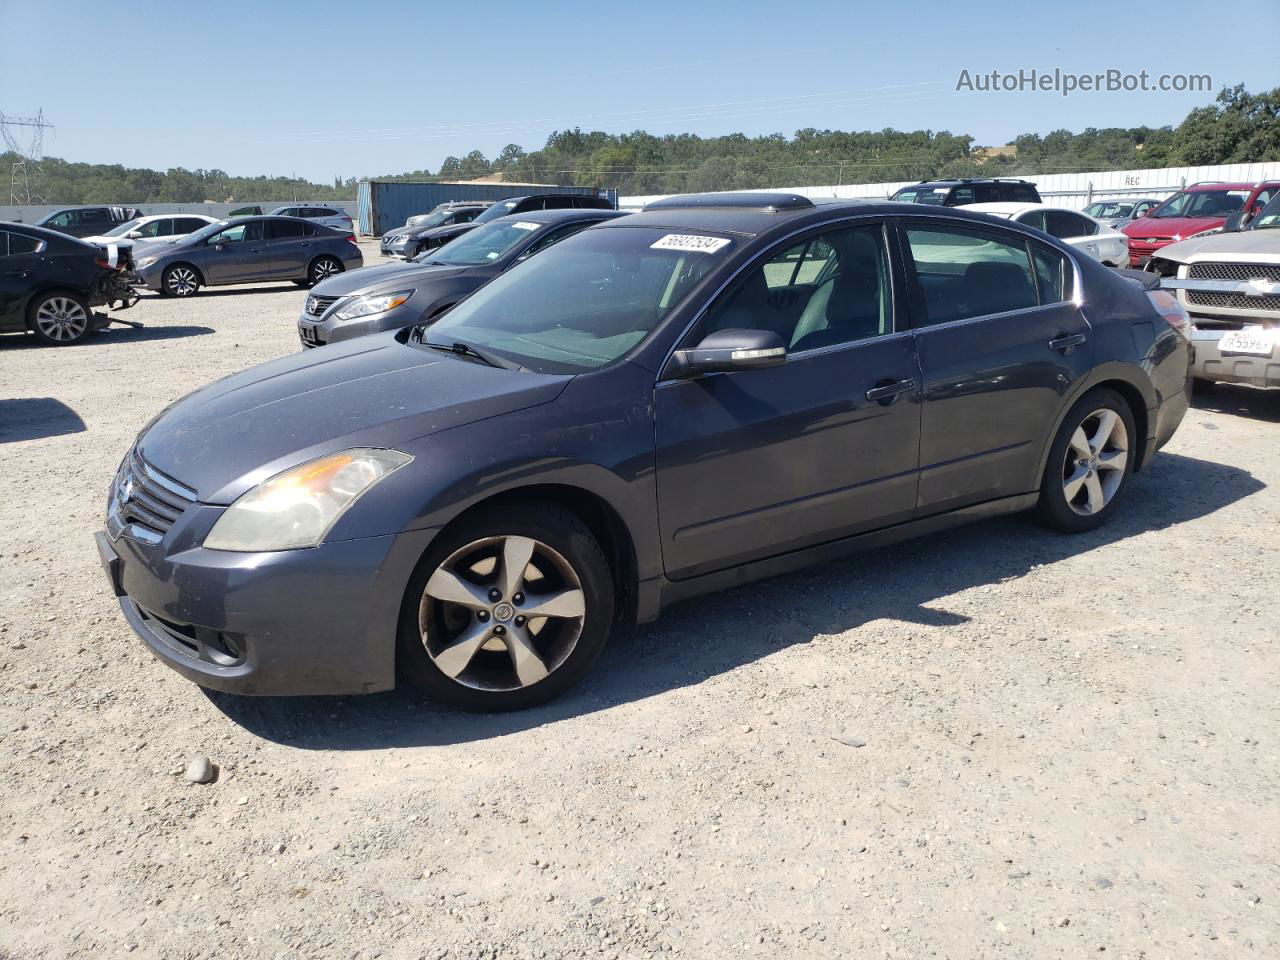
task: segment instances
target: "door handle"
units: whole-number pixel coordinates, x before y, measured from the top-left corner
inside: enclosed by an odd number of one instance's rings
[[[914,389],[916,382],[912,377],[882,384],[867,390],[865,396],[868,401],[891,402],[899,395]]]
[[[1048,347],[1055,351],[1066,353],[1076,346],[1084,344],[1087,340],[1087,335],[1083,333],[1077,333],[1078,334],[1063,335],[1049,341]]]
[[[12,277],[21,279],[25,279],[29,275],[29,271],[22,270],[24,271],[14,271],[3,274],[8,277]]]

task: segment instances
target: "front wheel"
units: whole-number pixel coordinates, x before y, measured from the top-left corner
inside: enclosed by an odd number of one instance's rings
[[[90,311],[84,299],[69,292],[59,291],[39,296],[31,305],[31,328],[38,339],[49,345],[64,346],[80,342],[88,335],[90,327]]]
[[[589,670],[607,641],[614,615],[614,583],[604,554],[590,530],[574,515],[553,505],[532,503],[478,513],[442,536],[424,557],[410,581],[403,604],[399,634],[399,663],[405,676],[429,698],[468,711],[502,711],[526,708],[547,702],[576,684]]]
[[[194,268],[186,264],[176,264],[167,268],[162,275],[161,284],[161,292],[166,295],[181,298],[193,296],[198,292],[200,285],[200,277]]]
[[[1064,420],[1050,451],[1037,508],[1040,520],[1051,528],[1070,533],[1092,530],[1107,521],[1126,486],[1133,469],[1140,442],[1131,409],[1124,397],[1112,390],[1103,388],[1091,391],[1075,404]]]
[[[336,258],[331,256],[321,256],[312,262],[308,270],[308,282],[310,286],[314,286],[326,279],[344,271],[344,264]]]

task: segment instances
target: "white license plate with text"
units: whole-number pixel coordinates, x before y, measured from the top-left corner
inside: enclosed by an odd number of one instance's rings
[[[1219,353],[1237,353],[1266,356],[1271,356],[1276,340],[1276,330],[1264,328],[1260,326],[1250,326],[1238,331],[1230,331],[1224,334],[1218,342]]]

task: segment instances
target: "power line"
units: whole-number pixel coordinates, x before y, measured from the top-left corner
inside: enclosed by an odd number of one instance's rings
[[[16,156],[11,166],[10,189],[10,201],[12,205],[41,203],[45,200],[40,191],[40,162],[43,156],[43,137],[45,129],[52,129],[52,125],[45,122],[42,107],[35,117],[9,117],[0,110],[0,132],[7,149]],[[33,131],[27,135],[28,146],[24,147],[18,136],[19,129]]]

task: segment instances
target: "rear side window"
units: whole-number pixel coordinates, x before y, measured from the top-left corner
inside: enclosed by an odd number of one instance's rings
[[[987,202],[998,202],[1003,199],[999,188],[994,184],[981,184],[976,186],[975,193],[978,202],[982,203]]]
[[[1071,299],[1073,292],[1073,275],[1069,260],[1059,253],[1037,244],[1032,244],[1032,250],[1040,304],[1048,304],[1062,302]]]
[[[33,253],[38,249],[40,241],[24,235],[4,232],[0,234],[0,256],[14,256]]]
[[[1018,216],[1016,222],[1041,230],[1045,230],[1045,212],[1042,210],[1032,210]]]
[[[281,216],[298,216],[298,208],[284,208],[274,215]]]
[[[95,224],[112,222],[109,212],[104,208],[90,208],[79,211],[78,216],[79,222],[86,224]]]
[[[1017,202],[1040,202],[1040,197],[1037,192],[1032,186],[1025,184],[1010,184],[1006,186],[1009,200]]]
[[[545,199],[542,209],[552,210],[557,209],[572,209],[574,206],[574,198],[563,196],[553,196]]]
[[[173,232],[180,234],[190,233],[203,228],[208,225],[206,221],[194,218],[177,218],[175,221],[175,228]]]
[[[1038,306],[1036,285],[1026,244],[1020,240],[970,228],[948,225],[924,227],[907,226],[905,230],[915,269],[917,287],[924,311],[924,324],[933,325]]]
[[[950,206],[965,205],[975,202],[975,195],[972,187],[956,187],[947,198],[946,205]]]
[[[289,239],[298,238],[306,235],[305,225],[298,222],[283,219],[269,221],[269,238],[274,239]]]
[[[1052,210],[1046,212],[1047,232],[1051,235],[1060,239],[1066,239],[1090,235],[1096,231],[1096,224],[1078,215],[1068,211]]]

